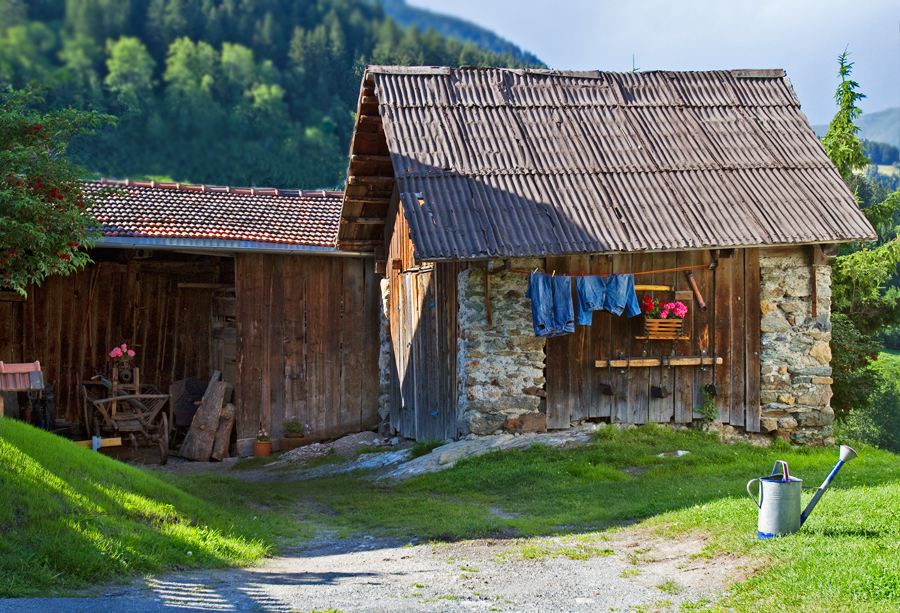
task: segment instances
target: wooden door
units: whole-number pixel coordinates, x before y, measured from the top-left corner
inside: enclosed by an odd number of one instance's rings
[[[403,436],[421,441],[437,439],[442,440],[453,439],[456,435],[456,384],[455,352],[456,326],[455,293],[455,269],[446,271],[453,276],[453,282],[439,285],[447,291],[438,292],[439,269],[429,269],[397,273],[392,276],[391,311],[396,317],[391,326],[396,382],[393,386],[392,405],[392,427]]]

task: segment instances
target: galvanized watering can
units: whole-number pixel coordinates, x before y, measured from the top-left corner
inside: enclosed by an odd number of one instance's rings
[[[840,458],[821,486],[805,488],[817,490],[805,510],[801,511],[801,502],[802,480],[790,476],[787,462],[780,460],[776,462],[771,475],[750,480],[747,485],[747,492],[759,508],[758,527],[758,538],[771,538],[792,533],[798,531],[808,518],[824,492],[844,463],[858,456],[851,447],[845,445],[840,447]],[[752,493],[750,487],[753,482],[759,482],[759,501]],[[779,465],[782,471],[779,475]]]

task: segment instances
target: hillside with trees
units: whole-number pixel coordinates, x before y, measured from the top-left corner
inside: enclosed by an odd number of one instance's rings
[[[510,54],[519,61],[530,64],[540,64],[540,60],[534,55],[521,49],[512,43],[500,37],[493,32],[472,23],[466,20],[433,12],[428,10],[408,5],[406,0],[380,0],[386,14],[403,26],[416,25],[422,32],[430,28],[445,36],[472,42],[482,48],[497,54]]]
[[[70,160],[97,174],[117,178],[159,176],[198,183],[295,188],[334,188],[343,182],[362,72],[368,64],[526,66],[526,61],[512,52],[494,53],[478,46],[413,26],[404,28],[386,15],[380,4],[362,0],[81,0],[0,0],[0,88],[22,88],[32,81],[47,84],[45,110],[72,108],[116,115],[119,123],[70,143]]]

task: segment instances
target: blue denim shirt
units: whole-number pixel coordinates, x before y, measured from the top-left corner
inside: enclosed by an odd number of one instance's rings
[[[526,297],[531,299],[534,332],[536,337],[552,337],[574,332],[574,313],[571,290],[571,278],[565,275],[553,276],[543,273],[535,272],[530,275]]]
[[[627,317],[632,317],[641,313],[634,286],[634,276],[630,274],[615,274],[604,277],[598,276],[580,277],[576,279],[576,288],[578,299],[578,325],[590,325],[592,321],[592,312],[596,310],[605,310],[615,315],[620,315],[624,313]]]

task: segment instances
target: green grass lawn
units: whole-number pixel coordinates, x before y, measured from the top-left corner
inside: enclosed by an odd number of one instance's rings
[[[11,520],[0,515],[0,569],[7,595],[59,585],[72,587],[98,573],[81,564],[98,566],[102,577],[190,565],[241,564],[258,559],[267,549],[299,543],[319,531],[440,540],[490,536],[508,538],[556,534],[584,534],[588,539],[598,531],[635,522],[661,535],[676,538],[685,533],[709,535],[704,555],[741,554],[760,570],[747,581],[734,586],[723,605],[739,611],[900,611],[900,466],[895,455],[869,448],[859,449],[860,457],[846,465],[799,534],[768,541],[756,539],[757,510],[745,492],[746,481],[769,473],[776,459],[788,460],[793,475],[803,478],[806,485],[818,486],[837,460],[837,449],[791,449],[785,443],[768,448],[723,444],[703,433],[647,426],[628,430],[603,428],[591,444],[562,451],[536,446],[524,451],[498,452],[462,461],[455,468],[392,485],[347,474],[316,479],[250,483],[222,474],[156,478],[85,451],[51,459],[39,447],[22,450],[21,464],[35,469],[13,480],[22,491],[39,489],[47,499],[28,512],[14,511]],[[25,552],[40,546],[48,529],[57,532],[57,543],[75,541],[84,553],[65,562],[51,561],[47,548],[39,559],[45,571],[39,580],[21,570],[33,562]],[[1,462],[7,461],[8,430],[0,424]],[[124,526],[152,532],[147,541],[131,539]],[[1,477],[6,491],[12,465],[4,462]],[[155,543],[157,554],[148,562],[144,543]],[[659,455],[680,449],[691,452],[679,458]],[[11,531],[18,534],[16,547],[4,545]],[[114,552],[116,561],[96,559],[103,552]],[[57,467],[68,464],[83,466],[67,473]],[[186,548],[192,548],[196,556],[185,561]],[[42,443],[53,436],[39,432]],[[92,473],[82,465],[90,459]]]

